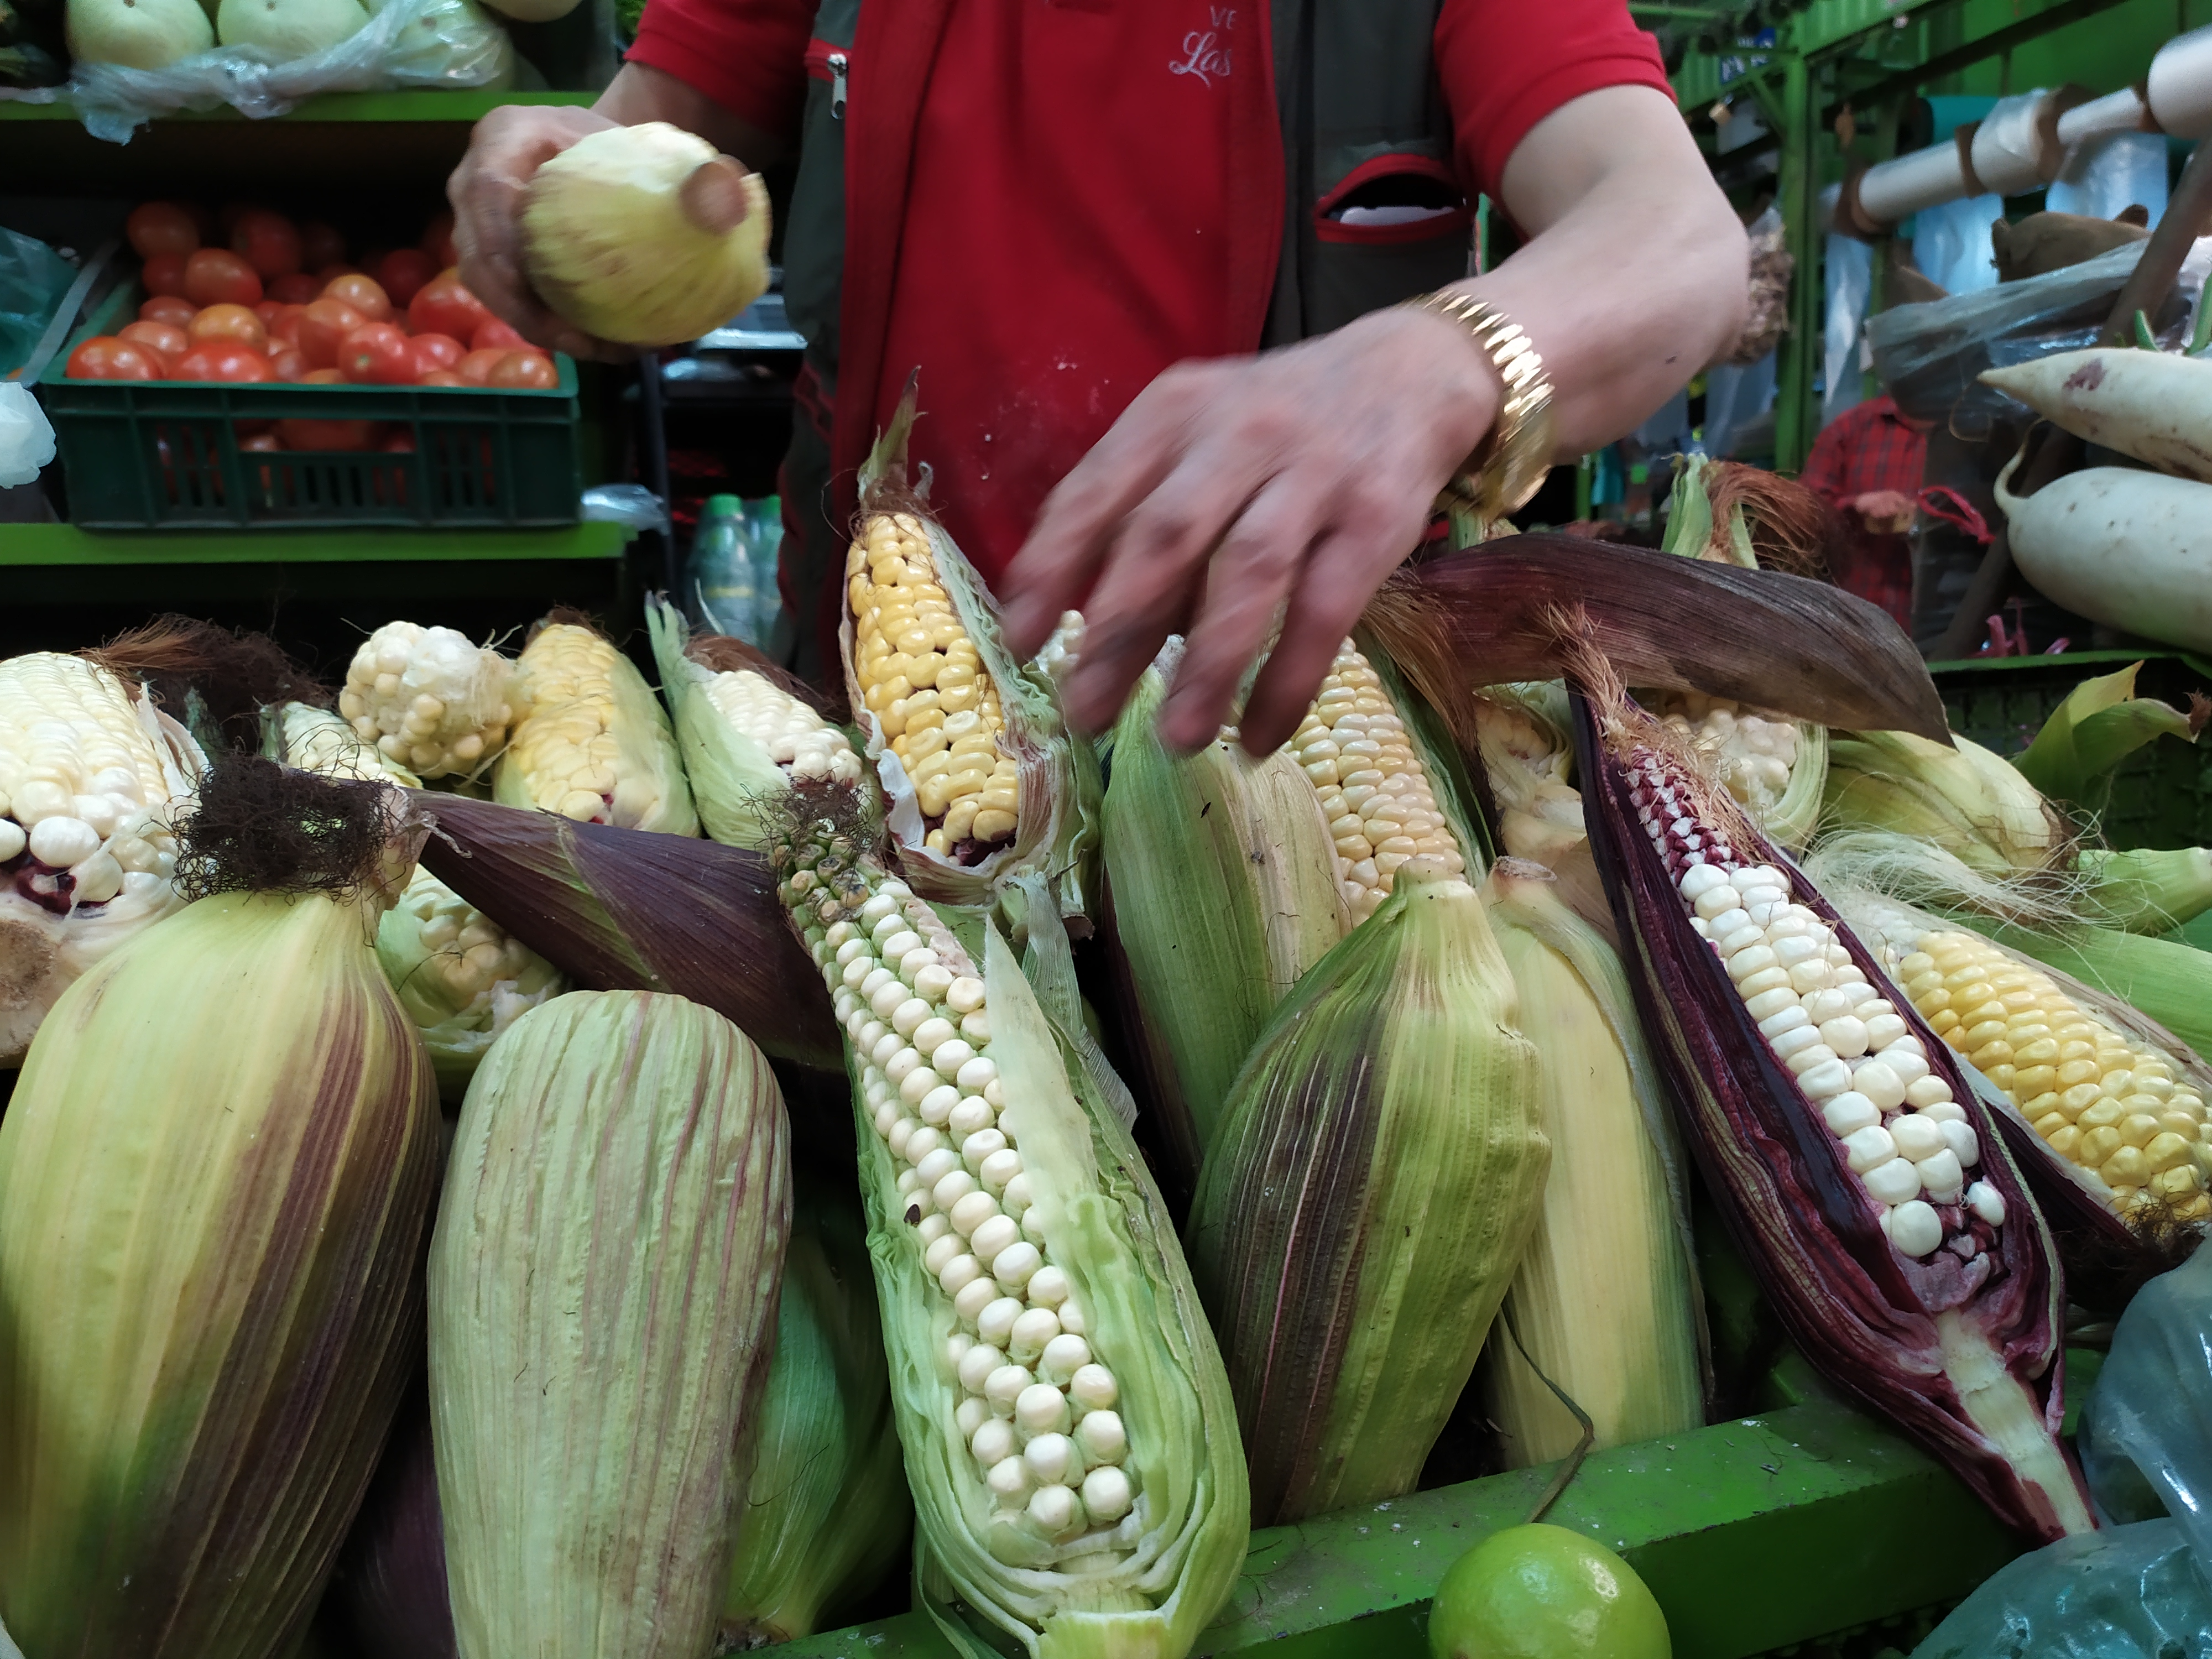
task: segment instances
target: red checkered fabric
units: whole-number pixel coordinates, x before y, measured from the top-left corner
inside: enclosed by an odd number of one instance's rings
[[[1905,536],[1869,532],[1860,515],[1848,510],[1849,503],[1864,494],[1891,490],[1915,499],[1923,479],[1927,434],[1905,423],[1892,398],[1883,395],[1846,410],[1820,432],[1798,480],[1844,516],[1849,554],[1836,560],[1832,575],[1839,586],[1882,606],[1905,627],[1911,627],[1911,573],[1909,551]]]

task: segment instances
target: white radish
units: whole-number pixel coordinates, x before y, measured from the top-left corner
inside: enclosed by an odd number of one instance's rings
[[[2021,401],[2069,433],[2184,477],[2212,483],[2212,362],[2143,349],[2100,348],[2065,352],[1982,373],[1979,380]]]
[[[2196,651],[2212,651],[2212,485],[2123,468],[2088,468],[2065,474],[2027,498],[2013,495],[2007,486],[2021,458],[2016,455],[1996,480],[1995,497],[2008,518],[2011,555],[2022,574],[2051,600],[2087,618],[2148,639]]]

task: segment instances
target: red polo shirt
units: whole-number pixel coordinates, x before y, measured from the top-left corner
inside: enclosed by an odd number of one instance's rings
[[[1281,190],[1237,191],[1261,166],[1282,170],[1267,0],[949,0],[911,122],[902,204],[848,228],[845,362],[837,410],[838,459],[890,416],[912,368],[920,366],[922,411],[912,453],[936,470],[934,501],[954,538],[988,577],[994,578],[1020,547],[1042,499],[1157,374],[1179,360],[1249,351],[1257,346],[1279,232]],[[1613,84],[1668,87],[1654,41],[1632,24],[1624,0],[1442,0],[1434,44],[1464,191],[1493,193],[1507,158],[1531,126],[1574,96]],[[759,127],[794,131],[814,9],[809,0],[649,0],[630,59],[675,75]],[[873,21],[865,7],[848,78],[848,168],[868,166],[871,121],[903,119],[867,52]],[[885,313],[865,337],[853,323],[855,295],[881,294]]]

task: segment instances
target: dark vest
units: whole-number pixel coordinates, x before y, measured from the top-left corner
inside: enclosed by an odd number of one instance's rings
[[[1282,179],[1280,204],[1255,191],[1231,209],[1253,226],[1280,220],[1242,281],[1250,301],[1231,308],[1251,319],[1247,348],[1279,345],[1330,331],[1363,314],[1467,276],[1472,207],[1406,226],[1346,226],[1330,216],[1349,197],[1394,175],[1410,175],[1456,196],[1449,119],[1435,74],[1431,41],[1440,0],[1272,0],[1273,78],[1280,139],[1280,155],[1231,159],[1238,179]],[[877,383],[899,232],[894,212],[868,202],[867,179],[848,178],[847,159],[857,122],[866,121],[872,165],[900,173],[927,78],[926,67],[952,0],[876,0],[864,24],[860,0],[822,0],[816,17],[799,167],[785,232],[785,292],[790,318],[810,343],[782,488],[786,523],[784,584],[800,621],[796,654],[800,672],[823,681],[854,505],[853,475],[871,437],[871,412],[859,406],[830,414],[841,364],[849,361],[866,386]],[[859,110],[854,95],[882,100]]]

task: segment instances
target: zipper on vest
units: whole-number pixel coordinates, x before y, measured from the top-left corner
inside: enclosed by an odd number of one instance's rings
[[[832,52],[826,59],[831,76],[831,112],[833,119],[842,120],[848,100],[848,58],[844,52]]]
[[[849,54],[846,49],[817,39],[810,43],[804,56],[806,70],[814,79],[829,81],[831,91],[831,112],[833,119],[842,120],[848,100]]]

